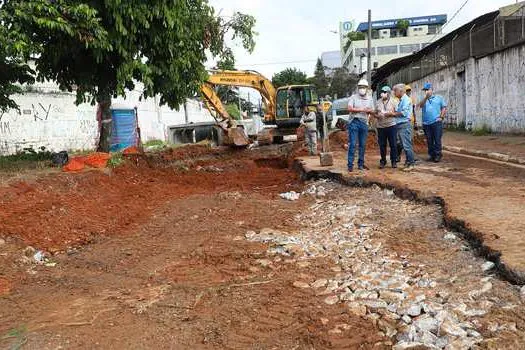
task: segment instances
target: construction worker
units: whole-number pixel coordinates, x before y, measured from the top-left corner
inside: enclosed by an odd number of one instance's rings
[[[347,128],[348,130],[348,138],[349,142],[348,147],[348,171],[352,173],[353,169],[356,143],[359,142],[358,168],[361,170],[368,169],[365,165],[365,159],[364,161],[368,131],[368,123],[369,115],[374,113],[374,102],[372,97],[369,93],[369,82],[365,79],[361,79],[358,83],[357,90],[357,94],[353,94],[350,98],[348,102],[349,119]]]
[[[429,158],[427,161],[440,162],[442,158],[442,145],[441,138],[442,140],[443,121],[447,111],[447,105],[444,99],[440,96],[433,93],[433,87],[431,83],[424,83],[423,90],[425,94],[423,99],[419,105],[422,110],[422,116],[423,126],[427,142]]]
[[[413,107],[412,111],[411,122],[415,130],[417,130],[418,126],[417,128],[416,111],[416,106],[417,104],[416,97],[412,95],[412,90],[411,86],[407,84],[405,87],[406,93],[411,99]]]
[[[316,115],[316,123],[318,135],[319,139],[322,140],[324,139],[324,124],[323,111],[323,107],[322,103],[317,104]]]
[[[303,108],[303,113],[300,122],[301,126],[303,126],[305,130],[305,138],[307,145],[309,153],[312,156],[317,154],[317,136],[316,117],[316,113],[309,110],[309,108],[306,104]]]
[[[397,143],[396,120],[394,116],[397,106],[397,104],[391,96],[391,90],[389,86],[383,86],[380,91],[380,99],[377,101],[375,117],[381,158],[380,163],[380,169],[385,168],[386,164],[387,141],[390,147],[390,159],[392,168],[397,168]]]
[[[406,166],[404,170],[409,171],[413,169],[415,165],[415,160],[412,143],[412,126],[410,121],[413,108],[411,100],[406,94],[405,84],[398,84],[394,86],[394,93],[399,100],[400,101],[394,114],[396,118],[396,126],[397,132],[401,140],[406,156]]]

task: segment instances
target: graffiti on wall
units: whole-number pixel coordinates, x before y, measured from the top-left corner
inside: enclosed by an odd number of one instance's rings
[[[11,134],[11,130],[9,121],[0,121],[0,134],[7,135]]]
[[[26,117],[35,121],[43,121],[48,120],[50,113],[51,109],[53,108],[53,104],[45,104],[40,103],[36,104],[31,104],[31,108],[19,110],[12,109],[7,112],[0,113],[0,122],[9,118],[15,121],[20,117]]]

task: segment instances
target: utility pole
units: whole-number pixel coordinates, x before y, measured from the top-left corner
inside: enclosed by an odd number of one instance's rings
[[[371,69],[372,65],[371,58],[371,49],[372,43],[371,45],[372,35],[372,28],[371,24],[372,20],[372,13],[370,8],[368,11],[368,43],[367,64],[367,79],[370,85],[371,83]]]

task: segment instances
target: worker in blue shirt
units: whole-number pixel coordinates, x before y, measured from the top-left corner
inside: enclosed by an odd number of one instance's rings
[[[443,122],[445,116],[447,112],[447,105],[442,96],[436,95],[433,92],[433,87],[431,83],[424,83],[423,90],[425,94],[423,99],[418,106],[422,109],[422,119],[424,131],[426,137],[429,157],[428,161],[440,162],[442,158],[442,144]]]
[[[409,171],[413,169],[415,165],[415,160],[412,143],[412,129],[411,118],[413,110],[413,105],[411,99],[406,93],[406,89],[404,84],[398,84],[394,86],[394,94],[399,100],[398,106],[394,115],[396,119],[396,129],[403,146],[406,156],[406,166],[404,170]]]

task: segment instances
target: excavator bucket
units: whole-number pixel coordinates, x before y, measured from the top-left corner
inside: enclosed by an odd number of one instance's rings
[[[228,128],[228,138],[232,144],[238,147],[244,147],[249,145],[250,141],[245,133],[243,128],[239,127],[231,127],[233,128]]]

